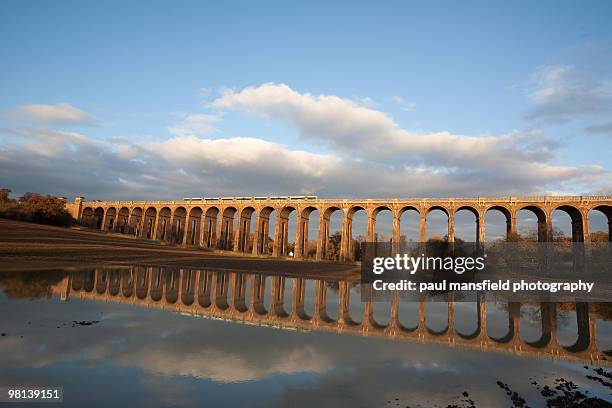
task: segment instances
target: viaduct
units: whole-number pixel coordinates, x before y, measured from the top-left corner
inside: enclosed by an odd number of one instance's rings
[[[446,327],[439,330],[431,329],[426,323],[426,301],[422,298],[418,305],[418,321],[410,325],[402,323],[400,301],[396,291],[390,301],[389,315],[386,323],[376,322],[373,301],[352,303],[349,297],[356,292],[371,290],[371,286],[348,280],[337,281],[257,274],[141,266],[119,269],[95,269],[73,272],[54,288],[64,301],[71,297],[99,301],[122,303],[167,310],[183,314],[293,330],[320,330],[366,336],[375,336],[398,340],[436,343],[452,347],[474,348],[484,351],[499,351],[526,356],[588,362],[599,365],[610,366],[606,353],[598,349],[596,337],[597,324],[591,304],[575,303],[577,336],[573,345],[561,345],[557,336],[557,305],[553,303],[540,303],[541,317],[540,337],[533,341],[525,341],[521,335],[521,303],[508,303],[506,333],[496,337],[490,335],[487,328],[487,303],[479,296],[476,302],[475,317],[477,321],[476,329],[470,333],[463,333],[456,326],[455,302],[449,297]],[[337,304],[337,314],[328,313],[328,304]],[[306,306],[310,295],[314,298],[314,307]]]
[[[192,198],[176,201],[86,201],[80,196],[66,207],[80,224],[100,230],[118,232],[180,245],[229,250],[240,253],[250,252],[257,255],[288,256],[289,217],[295,212],[296,221],[293,258],[300,259],[307,257],[308,227],[313,212],[319,212],[318,231],[315,260],[328,259],[331,215],[338,210],[342,215],[341,241],[339,259],[349,261],[353,258],[352,222],[355,212],[363,210],[367,215],[366,241],[375,241],[377,215],[384,210],[391,211],[393,218],[391,242],[399,242],[401,216],[410,210],[416,212],[420,220],[420,242],[426,242],[427,218],[433,210],[440,210],[446,214],[448,222],[448,241],[453,242],[455,238],[455,215],[462,210],[474,214],[476,221],[476,242],[485,242],[485,216],[492,211],[499,211],[506,217],[507,238],[516,237],[518,212],[526,209],[537,217],[538,241],[552,241],[552,216],[555,211],[566,212],[571,218],[572,240],[576,242],[590,241],[589,218],[593,211],[600,211],[607,217],[609,234],[607,239],[612,240],[612,196],[551,196],[476,198],[338,199],[322,199],[312,196],[285,197],[254,197]],[[272,248],[269,252],[270,220],[275,216]],[[254,218],[254,231],[251,231],[251,219]]]

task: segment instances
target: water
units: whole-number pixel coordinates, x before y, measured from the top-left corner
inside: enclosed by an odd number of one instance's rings
[[[606,377],[610,370],[606,350],[612,349],[612,327],[606,305],[575,305],[501,304],[477,302],[429,303],[395,302],[362,304],[358,282],[300,279],[291,277],[150,267],[122,268],[11,274],[0,276],[0,312],[2,316],[0,346],[0,384],[6,386],[63,386],[64,407],[104,406],[341,407],[520,406],[522,398],[531,407],[545,406],[547,398],[542,395],[542,388],[570,381],[586,395],[608,401],[612,400]],[[504,386],[518,395],[513,402]]]

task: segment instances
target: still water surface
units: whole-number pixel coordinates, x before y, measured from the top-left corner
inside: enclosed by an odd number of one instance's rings
[[[612,349],[612,324],[607,304],[571,305],[506,304],[474,302],[413,302],[361,303],[359,282],[317,280],[278,276],[149,267],[134,267],[14,274],[0,276],[0,333],[0,385],[63,386],[65,407],[104,406],[308,407],[457,407],[541,406],[560,396],[591,406],[597,397],[600,406],[611,406],[610,367],[606,351]]]

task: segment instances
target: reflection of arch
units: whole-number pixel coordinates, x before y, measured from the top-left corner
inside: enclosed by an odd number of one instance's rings
[[[471,333],[463,333],[458,330],[456,322],[456,313],[451,317],[456,334],[461,338],[467,340],[472,340],[477,338],[480,336],[482,329],[482,316],[483,318],[482,312],[486,306],[483,302],[483,300],[479,295],[475,302],[476,308],[476,315],[477,319],[476,326],[475,330]]]
[[[108,280],[108,271],[103,269],[97,269],[96,272],[96,291],[98,294],[102,294],[106,292],[107,288]]]
[[[134,292],[134,275],[135,273],[133,268],[129,268],[131,269],[126,269],[121,271],[121,292],[124,297],[131,297]]]
[[[248,284],[249,280],[247,274],[241,273],[234,273],[233,276],[234,280],[232,293],[233,297],[232,304],[235,309],[240,313],[244,313],[248,311],[248,306],[246,300],[249,285]]]
[[[547,216],[544,210],[537,206],[528,205],[518,209],[516,213],[517,218],[521,210],[525,210],[530,212],[536,215],[537,219],[538,241],[541,242],[549,242],[552,234],[547,222]]]
[[[120,271],[116,270],[111,270],[109,273],[108,291],[110,295],[114,296],[118,295],[120,291],[121,281],[121,276]]]
[[[157,302],[162,299],[163,293],[164,279],[163,281],[164,269],[162,268],[153,268],[150,278],[151,279],[150,284],[150,297],[153,301]]]
[[[206,271],[200,271],[198,279],[198,285],[197,296],[198,304],[203,307],[207,308],[211,306],[211,295],[212,277],[213,273]]]
[[[552,326],[553,322],[556,322],[556,304],[552,303],[540,303],[541,321],[541,334],[540,338],[534,341],[525,341],[525,343],[533,347],[538,348],[543,348],[550,344],[552,337]]]
[[[595,207],[591,209],[591,213],[593,211],[598,211],[602,213],[606,216],[608,225],[608,241],[612,243],[612,206],[608,205],[601,205]]]
[[[150,206],[145,212],[143,225],[142,236],[152,240],[154,234],[157,212],[156,208]]]
[[[518,326],[520,322],[520,303],[514,302],[508,302],[507,307],[508,326],[508,330],[506,334],[500,337],[488,336],[491,340],[497,343],[503,344],[512,342],[516,335],[518,335]]]
[[[569,205],[562,205],[557,207],[553,210],[552,215],[556,211],[560,211],[564,212],[570,216],[571,221],[572,241],[575,242],[584,242],[584,232],[583,219],[582,214],[579,209]]]
[[[588,350],[588,349],[595,344],[591,344],[593,339],[592,336],[592,329],[589,323],[589,304],[584,302],[580,302],[575,304],[578,337],[573,345],[564,347],[564,349],[572,353],[576,353]]]
[[[181,272],[181,291],[180,289],[181,297],[181,301],[183,304],[188,306],[193,304],[195,297],[195,280],[197,272],[191,269],[182,269]]]
[[[149,278],[152,267],[137,267],[136,279],[135,284],[136,292],[136,296],[140,299],[145,299],[147,295],[149,287]]]
[[[178,300],[179,288],[180,278],[180,274],[179,270],[172,269],[170,270],[166,270],[164,274],[165,298],[168,303],[173,304]]]
[[[189,212],[189,216],[187,222],[186,230],[186,234],[183,241],[188,245],[200,245],[200,236],[203,210],[199,207],[193,207]]]

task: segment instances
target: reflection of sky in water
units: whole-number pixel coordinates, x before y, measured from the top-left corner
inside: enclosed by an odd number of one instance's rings
[[[30,384],[64,386],[65,406],[241,406],[282,407],[395,406],[396,402],[409,406],[460,403],[459,395],[466,390],[480,407],[511,405],[505,394],[494,382],[504,381],[535,406],[544,401],[530,383],[534,380],[552,385],[555,378],[565,377],[605,399],[610,391],[585,378],[584,363],[562,362],[438,345],[322,332],[299,332],[238,324],[180,315],[166,311],[100,301],[83,301],[74,296],[66,303],[56,297],[46,300],[12,300],[1,294],[0,311],[3,317],[0,330],[8,335],[0,339],[0,383],[7,385]],[[475,303],[455,303],[456,328],[468,335],[477,328],[477,311]],[[507,312],[503,306],[490,303],[487,307],[487,331],[494,336],[504,336],[508,327]],[[566,345],[576,340],[575,312],[562,312],[558,319],[559,340]],[[427,325],[435,330],[446,327],[448,305],[442,302],[427,303]],[[521,329],[525,339],[536,339],[540,333],[537,308],[522,309]],[[414,327],[418,322],[418,303],[400,302],[399,316],[403,326]],[[363,313],[358,286],[351,290],[350,310],[352,319],[361,322]],[[612,344],[611,324],[599,322],[597,336],[601,347]],[[338,293],[330,288],[327,292],[327,313],[334,318],[338,317]],[[306,289],[306,313],[314,314],[314,281],[308,281]],[[375,304],[374,317],[379,324],[388,322],[389,305]],[[286,278],[285,311],[291,311],[291,279]],[[101,320],[99,324],[72,327],[73,320]],[[267,278],[265,304],[270,305],[270,278]]]

